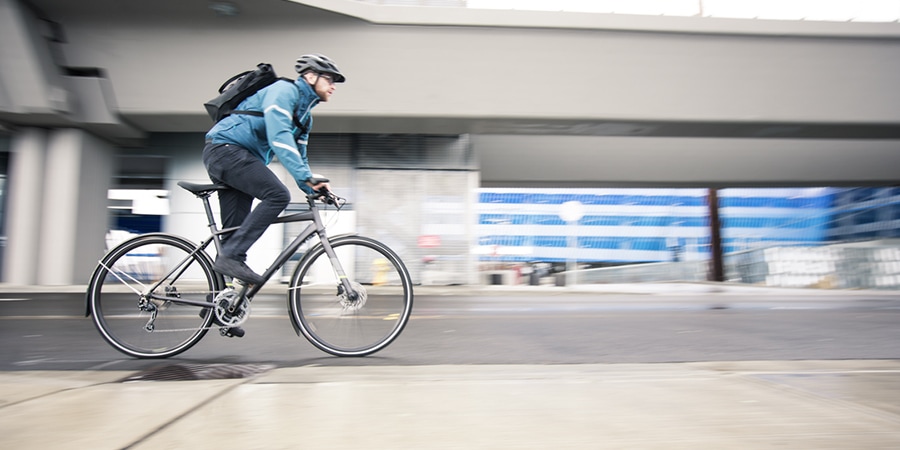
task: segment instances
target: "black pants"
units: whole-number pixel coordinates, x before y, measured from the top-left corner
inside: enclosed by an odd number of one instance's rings
[[[290,191],[264,163],[247,149],[232,144],[207,144],[203,151],[203,162],[212,181],[225,184],[233,189],[218,191],[223,228],[239,226],[241,228],[223,241],[222,248],[222,256],[244,261],[248,250],[259,238],[280,213],[286,208],[290,201]],[[254,197],[261,201],[251,212],[251,208]]]

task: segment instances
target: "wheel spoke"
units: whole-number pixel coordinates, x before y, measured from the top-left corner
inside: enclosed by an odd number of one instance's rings
[[[352,287],[360,296],[356,299],[350,299],[321,244],[311,250],[301,262],[294,274],[289,292],[292,318],[306,338],[323,351],[340,356],[360,356],[373,353],[385,347],[399,335],[408,320],[412,306],[412,288],[408,272],[399,257],[377,241],[356,236],[333,239],[331,243]]]
[[[210,325],[212,309],[185,304],[177,300],[210,303],[220,285],[220,280],[213,270],[208,259],[195,252],[192,244],[171,235],[146,235],[127,241],[110,252],[101,262],[89,288],[89,300],[94,322],[102,337],[119,351],[139,358],[156,358],[172,356],[188,349],[204,336]]]

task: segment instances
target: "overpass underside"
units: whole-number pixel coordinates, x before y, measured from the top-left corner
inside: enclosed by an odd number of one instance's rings
[[[299,53],[315,51],[331,55],[349,77],[330,104],[317,108],[316,132],[340,133],[474,134],[475,150],[484,162],[480,175],[485,183],[575,182],[582,184],[755,184],[890,183],[897,179],[900,133],[900,26],[896,23],[837,23],[480,10],[461,8],[383,6],[344,0],[265,0],[237,5],[237,16],[218,16],[206,2],[166,0],[144,4],[122,4],[114,1],[4,0],[0,118],[8,126],[79,127],[124,146],[145,146],[147,134],[158,132],[203,132],[210,125],[201,106],[222,78],[262,61],[271,61],[282,75],[292,75],[292,61]],[[612,165],[609,170],[583,171],[580,167]]]
[[[234,0],[238,15],[218,15],[207,1],[161,0],[141,3],[112,0],[0,0],[0,131],[11,144],[10,190],[20,190],[12,205],[26,210],[7,214],[26,218],[13,229],[39,231],[55,209],[51,191],[71,192],[69,203],[104,199],[108,183],[80,183],[80,179],[107,180],[117,174],[115,164],[96,164],[110,155],[165,158],[163,181],[196,176],[197,148],[210,124],[202,106],[223,80],[260,62],[272,62],[280,76],[293,76],[293,60],[302,53],[321,52],[335,59],[348,78],[330,102],[316,107],[311,152],[315,152],[315,133],[332,136],[387,135],[465,136],[481,186],[782,186],[895,185],[900,178],[900,26],[896,23],[831,23],[479,10],[460,8],[381,6],[346,0]],[[61,272],[70,272],[84,258],[70,257]],[[34,237],[15,253],[32,252],[39,239]],[[72,219],[72,229],[94,229],[93,224]],[[75,176],[44,179],[75,166]],[[32,181],[13,180],[15,172]],[[90,253],[72,248],[72,255]],[[439,146],[424,152],[447,151]]]

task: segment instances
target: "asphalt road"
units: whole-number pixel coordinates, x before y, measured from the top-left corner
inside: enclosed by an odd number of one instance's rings
[[[712,361],[886,359],[900,359],[900,298],[890,296],[778,295],[633,295],[629,294],[525,295],[515,294],[417,295],[412,320],[397,341],[381,352],[364,358],[340,358],[326,355],[295,334],[287,317],[285,295],[259,295],[255,300],[244,338],[223,338],[214,331],[192,349],[166,361],[133,359],[114,350],[103,340],[85,314],[82,294],[72,293],[0,294],[0,371],[41,370],[139,370],[173,362],[250,364],[263,363],[282,367],[319,366],[541,364],[650,363]]]

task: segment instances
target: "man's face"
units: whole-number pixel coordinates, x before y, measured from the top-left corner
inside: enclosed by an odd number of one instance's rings
[[[332,75],[322,73],[324,74],[313,74],[313,81],[314,83],[313,87],[321,102],[327,102],[334,93],[336,86]]]

